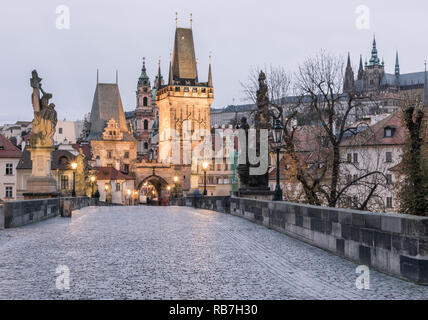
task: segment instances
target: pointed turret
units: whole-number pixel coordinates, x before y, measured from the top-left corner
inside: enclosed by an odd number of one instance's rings
[[[424,86],[424,90],[423,103],[425,108],[428,108],[428,78],[427,67],[427,63],[425,60],[425,75]]]
[[[345,73],[345,77],[344,82],[343,91],[347,93],[353,92],[354,88],[354,73],[352,69],[350,57],[350,55],[348,52],[348,57],[346,69]]]
[[[363,63],[362,56],[361,54],[360,57],[360,61],[359,63],[358,78],[356,79],[361,80],[362,80],[364,75]]]
[[[398,50],[397,49],[396,55],[395,70],[395,76],[398,77],[400,76],[399,58],[398,54]]]
[[[170,60],[169,71],[169,76],[168,85],[173,85],[174,83],[173,77],[172,64]]]
[[[159,90],[163,84],[163,77],[162,77],[160,64],[161,62],[159,58],[158,65],[158,73],[155,79],[155,89]]]
[[[208,87],[212,87],[213,85],[212,78],[211,63],[211,55],[210,58],[209,66],[208,77]]]
[[[146,71],[145,61],[145,57],[143,57],[143,65],[141,70],[141,74],[138,80],[138,86],[148,86],[150,85],[150,81]]]

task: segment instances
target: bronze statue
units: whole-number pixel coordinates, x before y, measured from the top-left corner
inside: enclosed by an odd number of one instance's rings
[[[41,82],[42,79],[38,77],[37,70],[32,70],[32,77],[30,80],[30,84],[33,89],[32,98],[32,103],[34,111],[34,118],[32,124],[32,133],[30,139],[30,143],[31,147],[52,147],[54,143],[53,138],[57,121],[57,114],[54,104],[48,101],[52,98],[52,94],[46,92],[42,89]],[[42,93],[42,97],[40,99],[40,92]]]

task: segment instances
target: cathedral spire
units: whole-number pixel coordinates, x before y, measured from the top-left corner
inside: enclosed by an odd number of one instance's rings
[[[208,87],[212,87],[213,85],[212,78],[211,63],[211,54],[209,57],[209,65],[208,80]]]
[[[371,57],[369,63],[370,61],[370,66],[378,66],[380,63],[380,61],[378,57],[378,53],[376,45],[376,39],[374,35],[373,44],[373,45],[371,53]]]
[[[346,67],[344,83],[343,87],[343,91],[347,93],[349,93],[353,92],[354,88],[354,73],[352,69],[350,55],[349,51],[348,53],[347,65]]]
[[[398,77],[400,76],[400,72],[399,59],[398,51],[397,49],[396,55],[395,70],[395,76]]]
[[[356,79],[361,80],[363,79],[364,72],[363,65],[362,55],[360,55],[359,69],[358,72],[358,78]]]

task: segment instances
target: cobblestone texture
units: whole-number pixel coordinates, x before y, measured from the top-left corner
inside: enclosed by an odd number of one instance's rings
[[[355,287],[356,265],[324,251],[240,218],[224,214],[182,207],[100,207],[75,211],[71,220],[59,217],[22,228],[0,230],[0,299],[241,299],[428,299],[428,287],[418,286],[371,270],[371,290],[360,291]],[[57,290],[55,284],[57,275],[55,271],[58,265],[67,265],[71,273],[70,290]]]

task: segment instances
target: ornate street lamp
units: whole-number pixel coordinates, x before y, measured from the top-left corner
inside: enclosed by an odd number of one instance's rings
[[[95,176],[91,176],[90,179],[92,188],[91,197],[92,198],[94,198],[94,186],[96,178]]]
[[[276,146],[276,164],[277,168],[276,173],[276,185],[274,197],[273,201],[281,201],[283,200],[282,191],[280,185],[280,163],[279,156],[282,140],[284,127],[282,125],[279,119],[277,119],[272,129],[273,131],[273,136],[274,142]]]
[[[75,162],[74,161],[71,165],[71,167],[73,171],[73,182],[72,197],[76,197],[75,184],[76,171],[77,167],[77,163]]]
[[[207,161],[204,161],[202,165],[202,167],[204,171],[204,188],[203,195],[206,196],[207,194],[207,186],[206,181],[207,183],[206,178],[207,170],[209,165]]]

